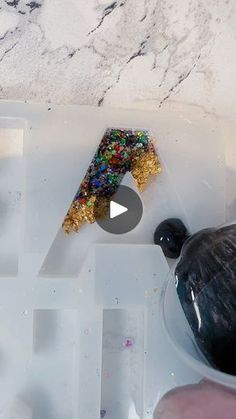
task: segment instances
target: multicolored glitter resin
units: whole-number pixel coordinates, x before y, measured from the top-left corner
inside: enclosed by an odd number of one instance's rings
[[[143,191],[148,181],[150,175],[160,174],[161,168],[160,163],[156,153],[148,131],[144,130],[118,129],[107,129],[103,137],[96,153],[82,182],[77,192],[65,218],[63,224],[64,232],[69,233],[72,231],[78,231],[82,224],[95,222],[100,217],[105,217],[109,207],[110,200],[118,188],[126,172],[130,172],[134,178],[140,191]]]

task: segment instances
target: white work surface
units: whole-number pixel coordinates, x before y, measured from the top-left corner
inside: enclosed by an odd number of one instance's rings
[[[225,179],[224,142],[221,137],[221,128],[216,120],[209,115],[183,110],[170,113],[166,111],[146,112],[84,107],[67,107],[36,105],[2,102],[0,106],[0,215],[0,419],[9,419],[13,416],[18,419],[99,419],[101,409],[105,419],[151,419],[155,403],[169,388],[200,379],[181,362],[167,341],[160,324],[159,305],[161,289],[169,270],[169,266],[159,247],[153,245],[153,233],[159,222],[168,217],[180,217],[193,233],[202,228],[222,224],[225,220]],[[123,235],[112,235],[101,230],[98,225],[85,225],[78,234],[65,235],[61,228],[61,223],[97,148],[104,132],[109,127],[149,129],[156,140],[155,144],[163,167],[162,175],[154,178],[141,196],[144,208],[143,218],[135,230]],[[132,177],[127,174],[123,183],[136,189]]]

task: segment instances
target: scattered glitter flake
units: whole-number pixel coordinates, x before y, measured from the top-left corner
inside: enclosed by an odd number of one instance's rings
[[[100,412],[100,418],[104,418],[106,415],[106,410],[105,409],[101,409]]]
[[[153,417],[153,413],[152,408],[146,410],[146,415],[148,415],[148,417]]]
[[[155,289],[149,289],[145,290],[145,297],[147,298],[151,298],[153,296],[154,290]]]
[[[108,380],[112,377],[112,373],[107,370],[103,370],[102,373],[103,378],[107,380]]]
[[[94,223],[96,219],[106,217],[108,213],[110,200],[118,188],[126,172],[130,172],[134,178],[140,191],[144,190],[151,175],[155,175],[161,173],[161,166],[148,131],[144,130],[116,129],[108,129],[102,139],[98,149],[80,186],[77,192],[65,218],[63,224],[64,231],[69,234],[72,231],[77,232],[83,223]]]
[[[134,343],[133,339],[129,338],[127,338],[124,343],[125,344],[123,344],[125,348],[131,348],[132,347]]]
[[[158,290],[158,288],[154,287],[156,288],[153,288],[148,290],[148,289],[144,291],[145,297],[146,298],[152,297],[154,292],[155,294]]]
[[[92,205],[92,201],[90,199],[87,203],[87,207],[91,207]]]

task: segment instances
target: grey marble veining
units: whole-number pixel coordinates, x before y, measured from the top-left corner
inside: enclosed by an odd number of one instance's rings
[[[203,107],[207,111],[223,115],[231,115],[235,113],[234,109],[236,85],[234,77],[236,32],[236,4],[234,0],[211,0],[207,2],[198,0],[110,0],[35,0],[0,0],[0,98],[76,104],[105,105],[155,109],[174,102],[182,102]]]

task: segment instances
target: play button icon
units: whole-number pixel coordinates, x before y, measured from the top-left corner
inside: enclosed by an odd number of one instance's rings
[[[123,206],[116,202],[112,200],[111,202],[110,200],[110,218],[112,219],[128,211],[128,208]]]
[[[126,186],[120,185],[116,193],[112,197],[110,201],[108,210],[105,218],[96,217],[97,219],[97,223],[101,228],[107,232],[114,234],[122,234],[127,233],[132,230],[137,226],[140,221],[142,217],[143,209],[142,202],[139,196],[135,191],[130,188]],[[96,211],[96,205],[95,208],[95,215],[101,213],[101,209],[98,207]]]

